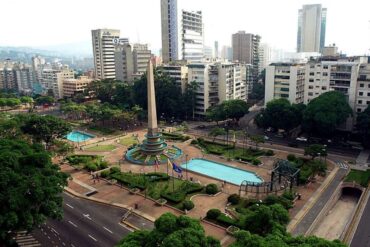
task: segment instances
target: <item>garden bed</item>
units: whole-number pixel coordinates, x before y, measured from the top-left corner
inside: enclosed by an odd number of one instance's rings
[[[104,161],[102,156],[92,155],[71,155],[66,157],[66,159],[69,163],[69,164],[78,169],[85,169],[89,171],[96,171],[108,168],[108,162]]]
[[[355,182],[359,184],[364,187],[367,187],[370,180],[370,170],[365,171],[355,170],[351,170],[347,176],[346,177],[344,181],[347,182]]]
[[[87,151],[106,152],[111,151],[117,148],[116,147],[115,145],[95,145],[97,146],[93,146],[85,149]]]

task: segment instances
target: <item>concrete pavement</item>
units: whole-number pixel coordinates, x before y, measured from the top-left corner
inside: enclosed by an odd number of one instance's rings
[[[63,205],[64,213],[64,217],[62,221],[54,220],[49,220],[38,229],[34,230],[32,233],[35,238],[44,246],[107,246],[113,246],[119,242],[122,238],[128,234],[132,230],[120,224],[120,218],[128,211],[124,209],[97,203],[87,200],[75,197],[65,193],[63,195],[64,202]]]
[[[361,218],[355,232],[349,247],[370,247],[370,220],[369,222],[370,216],[370,201],[368,197],[366,199],[367,201],[362,213]]]

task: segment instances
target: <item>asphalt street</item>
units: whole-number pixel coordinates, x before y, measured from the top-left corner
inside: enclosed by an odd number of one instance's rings
[[[368,200],[360,220],[359,225],[358,225],[352,241],[350,245],[352,247],[370,247],[370,200]]]
[[[127,210],[111,206],[98,203],[83,199],[74,197],[65,193],[63,195],[64,200],[63,204],[64,214],[63,220],[59,221],[50,219],[38,229],[34,230],[32,234],[41,244],[41,246],[70,246],[81,247],[85,246],[94,247],[110,247],[115,245],[126,235],[131,232],[129,229],[119,223],[120,220]]]

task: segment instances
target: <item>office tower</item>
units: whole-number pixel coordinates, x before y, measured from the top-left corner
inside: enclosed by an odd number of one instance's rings
[[[326,22],[327,8],[322,8],[321,4],[312,4],[310,5],[303,5],[303,8],[298,11],[298,20],[297,43],[297,52],[321,52],[325,44]]]
[[[169,65],[165,65],[158,67],[159,71],[167,75],[171,78],[172,78],[176,85],[182,88],[181,89],[181,90],[184,94],[186,87],[187,82],[188,84],[188,68],[186,65],[182,64],[173,64]]]
[[[188,11],[182,10],[181,34],[181,59],[190,62],[200,62],[202,59],[204,54],[203,51],[204,47],[203,46],[203,32],[202,11]]]
[[[34,82],[35,84],[35,76],[34,71],[31,66],[24,64],[18,64],[14,66],[14,68],[15,78],[17,86],[18,92],[29,94],[32,92],[32,86]]]
[[[6,63],[0,63],[0,89],[11,90],[17,90],[16,76],[13,69],[13,63],[9,62],[4,62]]]
[[[151,58],[151,52],[148,48],[146,44],[136,44],[125,43],[121,44],[115,46],[115,57],[116,79],[118,80],[130,83],[133,83],[135,79],[139,78],[139,77],[146,72],[148,62]]]
[[[178,60],[178,34],[177,11],[177,0],[161,0],[161,22],[162,44],[162,55],[163,63],[166,63]]]
[[[84,91],[90,83],[91,83],[92,79],[87,77],[88,76],[80,76],[76,79],[64,79],[63,82],[63,97],[71,97],[77,93],[79,93],[84,92]]]
[[[214,57],[217,58],[219,57],[219,46],[218,41],[215,41],[214,44]]]
[[[115,50],[114,44],[119,40],[120,32],[119,30],[109,29],[99,29],[95,30],[92,30],[92,42],[94,59],[95,73],[95,77],[98,79],[115,79],[115,62],[114,60]]]
[[[225,60],[232,61],[233,59],[233,54],[232,47],[228,46],[223,46],[221,52],[221,58]]]
[[[259,50],[259,64],[258,69],[259,67],[259,73],[261,73],[271,62],[272,58],[272,54],[271,49],[267,44],[264,43],[260,45]]]
[[[46,63],[44,58],[40,56],[34,56],[36,57],[32,57],[32,67],[34,71],[34,77],[35,82],[40,82],[42,69],[45,64]]]
[[[213,52],[212,47],[208,46],[203,46],[203,58],[208,59],[208,60],[212,59],[213,55]]]
[[[55,98],[59,99],[63,97],[63,84],[64,80],[69,79],[74,79],[74,71],[68,68],[68,66],[63,66],[62,68],[58,69],[54,69],[46,68],[48,69],[43,69],[42,73],[41,84],[44,90],[52,90],[53,93]]]
[[[241,63],[250,64],[253,66],[253,78],[256,83],[258,76],[259,55],[259,51],[260,37],[261,36],[248,33],[245,33],[245,31],[240,31],[232,35],[233,60]]]
[[[295,104],[302,103],[304,102],[304,91],[305,81],[306,65],[299,63],[273,63],[266,68],[265,83],[265,105],[270,101],[274,99],[284,98]]]

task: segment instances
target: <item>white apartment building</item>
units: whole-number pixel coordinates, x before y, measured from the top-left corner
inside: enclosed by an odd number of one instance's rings
[[[200,11],[190,11],[182,10],[181,33],[181,59],[190,62],[200,62],[204,55],[203,35],[203,31],[202,12]]]
[[[18,92],[23,92],[21,93],[29,94],[32,92],[32,88],[33,84],[35,81],[35,75],[34,71],[31,66],[23,64],[19,64],[14,67],[15,77],[15,78],[17,85]]]
[[[146,67],[148,62],[151,58],[151,52],[148,48],[146,44],[135,44],[126,43],[120,44],[115,46],[115,61],[116,79],[124,82],[133,83],[135,79],[139,77],[146,72]]]
[[[161,26],[162,48],[162,58],[164,63],[172,62],[178,60],[178,31],[177,8],[177,0],[161,0]]]
[[[83,92],[92,81],[92,79],[87,77],[88,76],[80,76],[76,79],[64,79],[63,82],[63,97],[71,97],[77,93]]]
[[[305,64],[293,63],[275,63],[270,65],[266,68],[265,87],[265,105],[270,101],[274,99],[283,98],[288,100],[292,103],[304,103],[305,72],[306,66]]]
[[[52,90],[55,98],[59,99],[63,97],[63,84],[64,80],[69,79],[74,79],[74,71],[68,68],[68,66],[64,66],[64,68],[59,70],[49,69],[44,69],[42,72],[41,84],[44,90]]]
[[[242,65],[233,63],[194,63],[188,65],[188,82],[195,81],[198,83],[199,87],[197,91],[195,111],[196,116],[203,117],[207,109],[212,106],[219,104],[226,100],[237,99],[241,99],[246,101],[247,97],[246,95],[247,91],[245,83],[242,79],[243,72],[242,69]]]
[[[92,30],[92,42],[94,59],[95,75],[97,79],[115,79],[116,74],[115,71],[115,48],[114,44],[119,42],[120,31],[113,29],[99,29],[95,30]]]
[[[176,84],[177,85],[182,88],[181,89],[182,93],[184,93],[186,88],[186,84],[188,83],[188,67],[185,65],[173,65],[169,64],[171,65],[164,65],[159,67],[159,70],[166,74],[171,78],[173,79]]]
[[[260,73],[271,63],[272,59],[272,53],[271,49],[268,44],[263,43],[259,46],[259,50],[258,54],[259,58],[258,64],[259,62],[258,68],[258,72]]]

